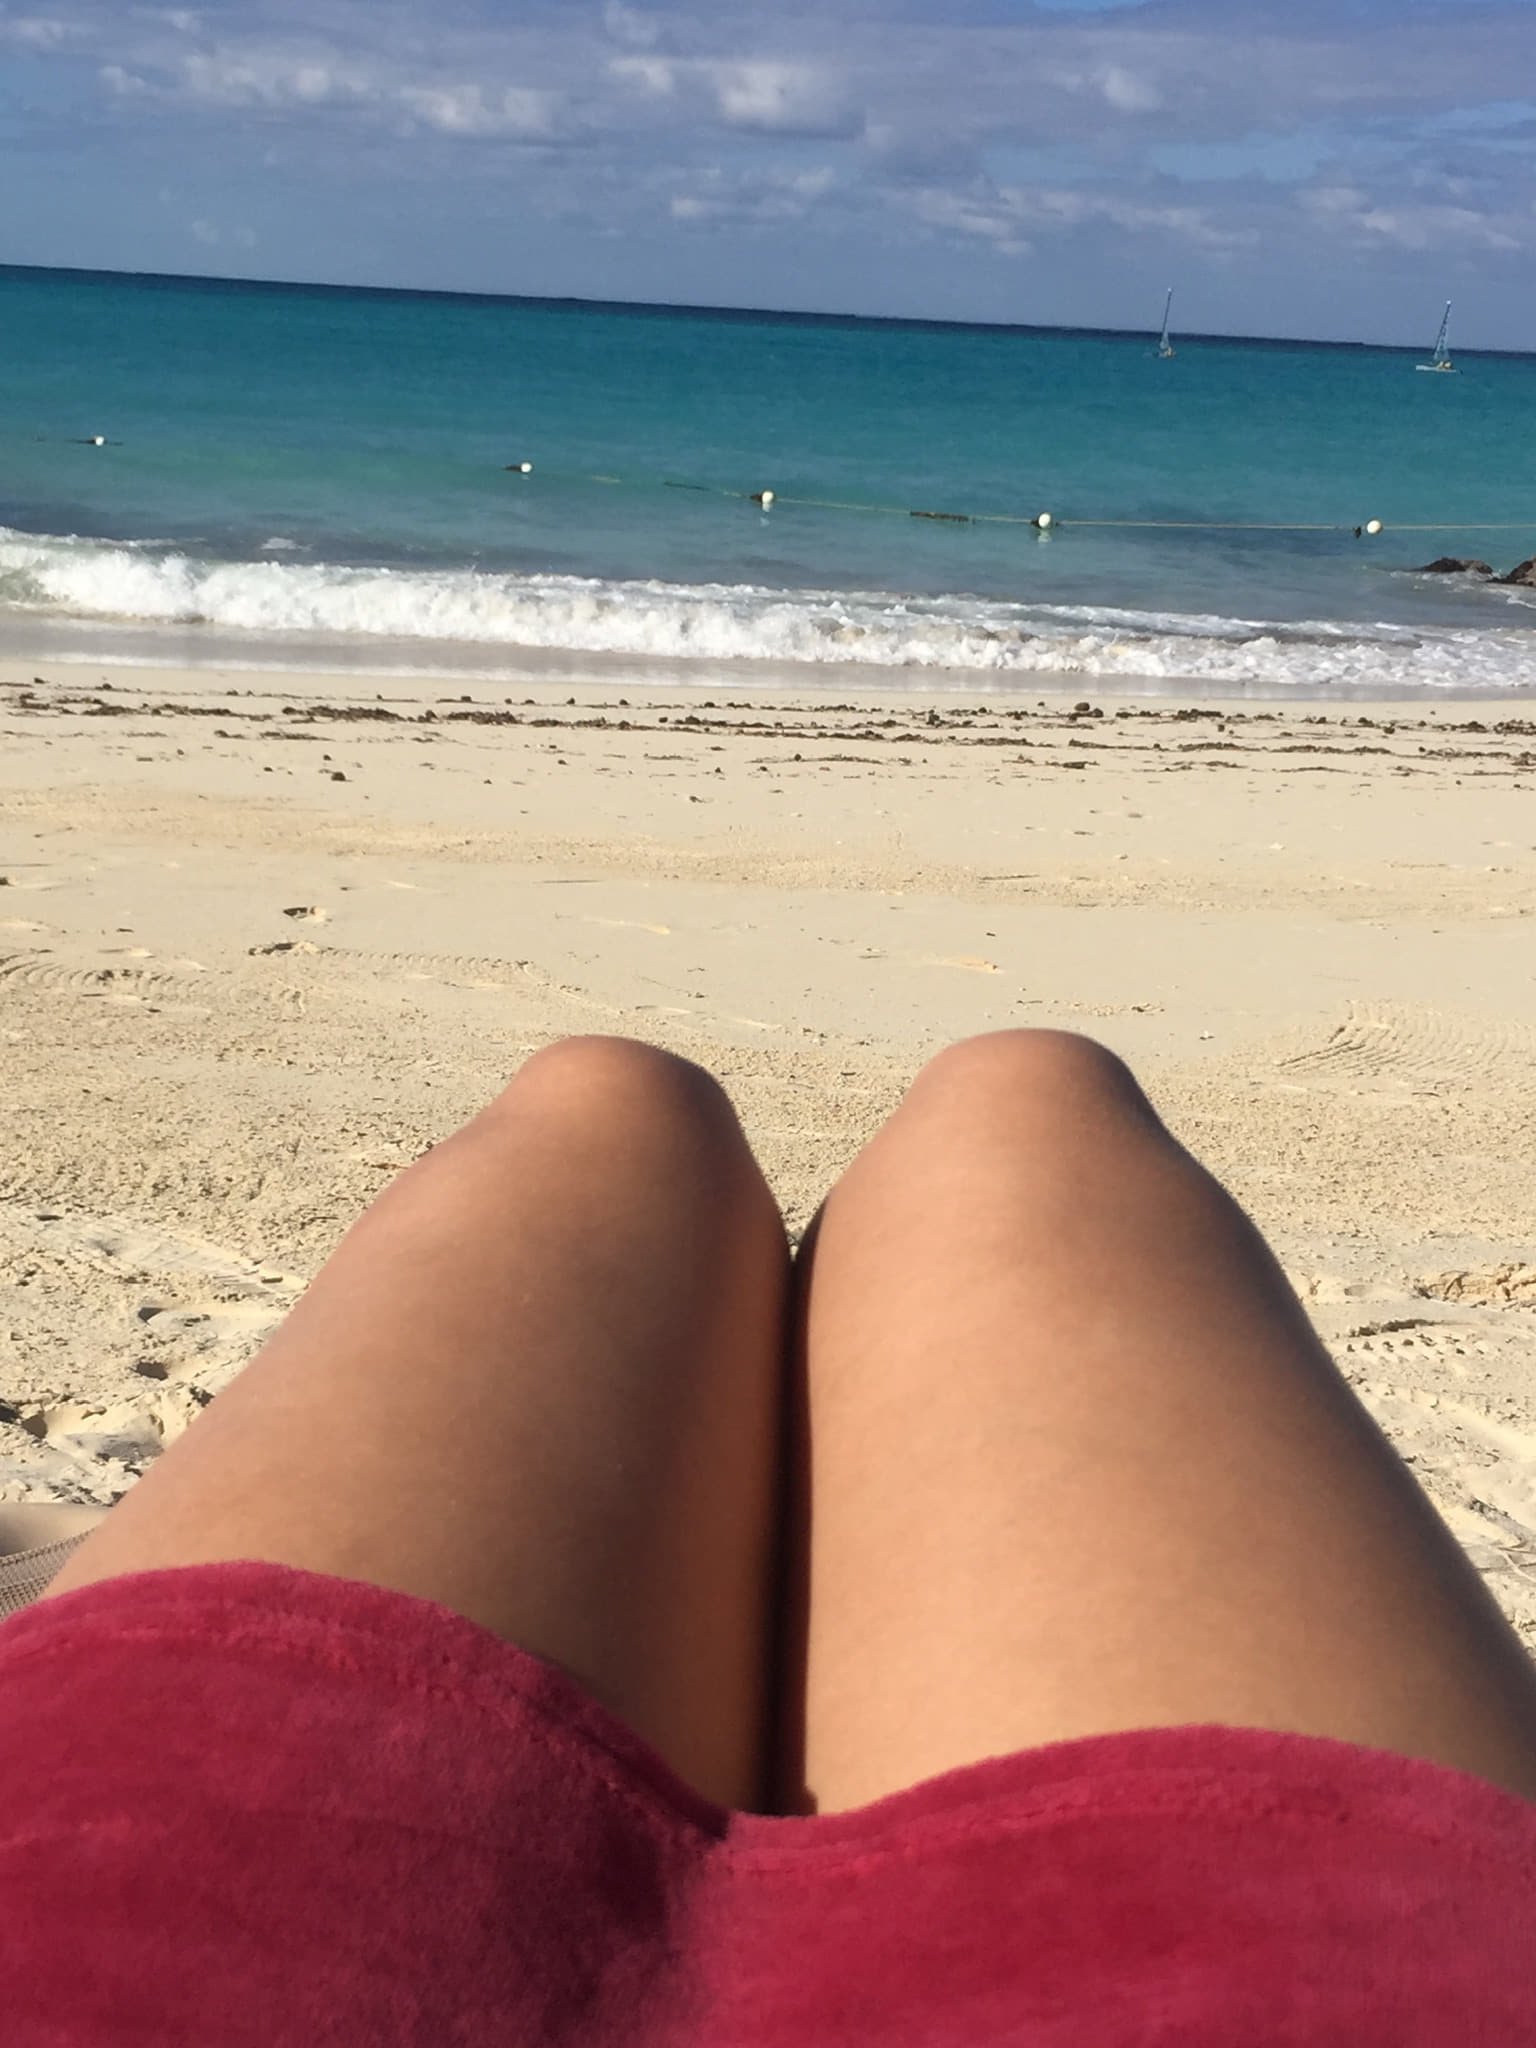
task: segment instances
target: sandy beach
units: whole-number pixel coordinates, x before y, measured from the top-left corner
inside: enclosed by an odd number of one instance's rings
[[[531,1049],[570,1031],[638,1033],[712,1066],[730,1090],[794,1228],[939,1044],[1003,1025],[1087,1030],[1132,1060],[1166,1118],[1233,1187],[1274,1242],[1328,1344],[1536,1648],[1536,722],[1530,705],[1234,706],[1012,692],[933,693],[531,682],[526,685],[8,662],[0,664],[0,1010],[8,1117],[0,1175],[0,1499],[113,1500],[237,1370],[372,1194],[487,1097]]]

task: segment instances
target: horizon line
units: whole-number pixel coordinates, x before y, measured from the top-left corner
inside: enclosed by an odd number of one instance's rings
[[[704,302],[612,298],[575,294],[517,293],[460,287],[360,284],[315,279],[255,277],[220,273],[112,269],[74,264],[37,264],[0,261],[0,277],[11,273],[207,287],[231,286],[252,289],[590,309],[670,316],[711,315],[750,320],[951,329],[980,332],[1065,335],[1133,339],[1157,334],[1158,326],[1108,327],[1090,323],[986,320],[915,314],[871,314],[811,308],[770,307]],[[1422,343],[1217,332],[1181,327],[1179,339],[1192,342],[1243,343],[1282,348],[1313,347],[1396,353],[1422,352]],[[1536,351],[1468,346],[1457,349],[1460,356],[1528,358]]]

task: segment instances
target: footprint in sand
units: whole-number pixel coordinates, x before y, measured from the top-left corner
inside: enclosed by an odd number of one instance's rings
[[[300,906],[285,907],[282,914],[289,919],[300,922],[322,923],[329,920],[330,912],[321,906]]]
[[[111,1404],[61,1402],[31,1409],[21,1416],[21,1426],[38,1441],[88,1463],[119,1462],[131,1471],[141,1469],[164,1449],[164,1434],[156,1419],[131,1402],[121,1401]]]

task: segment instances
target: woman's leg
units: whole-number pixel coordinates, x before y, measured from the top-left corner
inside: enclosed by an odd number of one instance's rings
[[[788,1805],[844,1809],[964,1762],[1050,1740],[1145,1726],[1211,1721],[1336,1736],[1455,1765],[1536,1796],[1536,1672],[1440,1520],[1333,1368],[1268,1250],[1240,1209],[1164,1130],[1124,1066],[1090,1041],[1052,1033],[1006,1033],[955,1048],[935,1061],[829,1197],[801,1274],[804,1371],[798,1549],[804,1672],[789,1658],[783,1798]]]
[[[572,1040],[534,1056],[488,1110],[406,1172],[362,1218],[266,1349],[112,1513],[54,1584],[55,1593],[128,1571],[223,1559],[262,1559],[352,1577],[437,1600],[566,1668],[650,1740],[701,1791],[731,1804],[762,1798],[787,1250],[779,1215],[722,1090],[696,1067],[637,1043]]]

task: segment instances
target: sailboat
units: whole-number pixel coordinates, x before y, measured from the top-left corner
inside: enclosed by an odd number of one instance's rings
[[[1418,363],[1415,367],[1420,371],[1434,373],[1456,373],[1456,366],[1451,357],[1448,346],[1448,331],[1452,303],[1447,301],[1440,326],[1431,361]]]
[[[1170,319],[1173,294],[1173,288],[1168,289],[1161,331],[1156,354],[1160,360],[1171,360],[1177,355],[1170,338]]]

